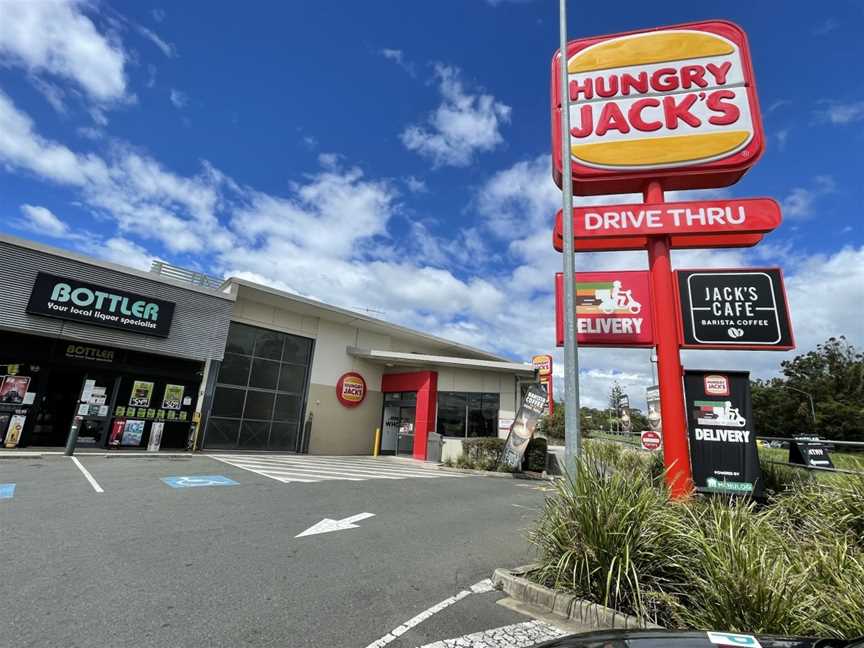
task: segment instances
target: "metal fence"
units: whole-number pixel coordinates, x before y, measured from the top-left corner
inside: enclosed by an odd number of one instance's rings
[[[765,458],[761,458],[762,462],[778,465],[782,465],[819,472],[851,474],[864,474],[864,470],[852,470],[834,467],[833,468],[814,466],[786,461],[779,461]],[[864,466],[864,442],[843,441],[826,439],[818,439],[822,443],[832,446],[846,446],[857,452],[861,452],[860,460],[863,468]],[[788,449],[790,444],[797,440],[793,438],[783,437],[773,437],[757,436],[756,439],[765,442],[779,442],[784,445],[777,449]],[[817,439],[805,439],[808,440],[817,440]]]

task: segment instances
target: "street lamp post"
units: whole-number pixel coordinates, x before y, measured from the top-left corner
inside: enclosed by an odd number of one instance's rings
[[[562,151],[563,264],[564,306],[565,415],[565,462],[569,470],[580,457],[581,451],[581,441],[579,395],[578,344],[576,332],[575,280],[574,255],[572,183],[571,162],[569,104],[567,58],[567,35],[566,0],[559,0],[559,34],[560,38],[559,57],[559,70],[562,93],[561,119]]]
[[[810,406],[810,410],[813,421],[814,428],[817,422],[816,417],[813,397],[810,393],[795,387],[788,385],[784,384],[783,387],[803,394],[808,398]]]

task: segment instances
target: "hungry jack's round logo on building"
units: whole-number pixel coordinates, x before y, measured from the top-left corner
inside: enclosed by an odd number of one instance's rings
[[[337,382],[336,387],[336,392],[337,398],[342,405],[346,407],[355,407],[361,404],[365,398],[366,392],[366,383],[363,377],[359,373],[353,372],[349,372],[342,375]]]

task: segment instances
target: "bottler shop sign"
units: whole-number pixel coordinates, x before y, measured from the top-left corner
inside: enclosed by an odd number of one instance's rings
[[[167,301],[45,273],[39,272],[35,281],[26,310],[29,313],[149,335],[164,337],[169,335],[175,304]]]
[[[694,485],[698,491],[761,495],[762,482],[752,417],[752,407],[748,372],[686,370],[684,376],[685,401],[687,412],[690,452]]]
[[[686,348],[731,348],[769,350],[787,350],[795,347],[781,271],[777,268],[761,269],[713,270],[681,270],[676,272],[680,301],[682,346]]]

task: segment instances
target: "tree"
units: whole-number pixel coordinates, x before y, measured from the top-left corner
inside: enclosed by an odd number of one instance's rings
[[[563,443],[565,436],[565,427],[564,420],[565,406],[563,402],[555,402],[554,411],[551,416],[543,416],[540,420],[539,425],[539,431],[549,439],[557,444]],[[604,416],[602,412],[592,408],[580,407],[580,428],[583,438],[590,436],[591,430],[602,426]]]
[[[864,441],[864,355],[842,336],[838,338],[832,337],[812,351],[781,363],[782,377],[765,381],[756,380],[751,383],[756,432],[761,436],[793,436],[803,434],[816,434],[826,439]],[[807,393],[812,397],[817,420],[814,425]]]

